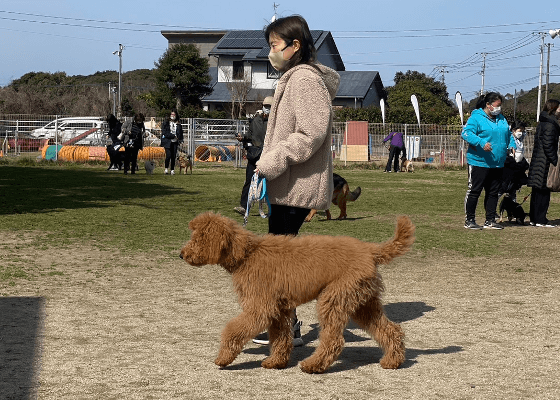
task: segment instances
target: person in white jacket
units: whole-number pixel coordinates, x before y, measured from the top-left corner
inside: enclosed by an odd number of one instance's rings
[[[297,15],[277,19],[266,28],[265,37],[270,46],[269,60],[272,66],[282,74],[276,89],[270,115],[262,153],[257,165],[256,173],[266,178],[269,199],[271,204],[269,223],[269,233],[279,235],[297,235],[306,217],[311,209],[328,209],[333,190],[333,174],[331,144],[331,136],[333,115],[332,102],[337,92],[340,80],[337,72],[316,62],[316,48],[307,23],[303,17]],[[294,345],[302,345],[297,318],[293,311]]]

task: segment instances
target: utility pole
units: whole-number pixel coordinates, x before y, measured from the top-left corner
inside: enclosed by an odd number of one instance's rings
[[[119,74],[118,95],[118,112],[117,117],[119,118],[121,117],[122,109],[121,97],[122,77],[122,53],[125,47],[121,44],[119,44],[119,50],[113,52],[114,56],[116,53],[119,57]]]
[[[446,70],[446,66],[441,66],[441,69],[439,71],[441,74],[441,80],[442,84],[445,84],[445,73],[446,73],[450,72]]]
[[[545,93],[545,97],[544,102],[546,103],[548,98],[549,86],[549,81],[550,61],[550,54],[551,50],[550,47],[554,45],[551,43],[547,43],[546,46],[548,47],[547,56],[547,65],[546,80]]]
[[[482,76],[482,81],[480,95],[481,97],[484,93],[485,74],[485,60],[488,53],[480,53],[483,57],[483,62],[481,74]]]
[[[539,122],[540,112],[541,107],[542,87],[542,74],[543,70],[544,48],[544,39],[546,35],[546,33],[544,32],[540,32],[541,39],[540,54],[540,61],[539,82],[538,95],[537,116],[537,122]]]

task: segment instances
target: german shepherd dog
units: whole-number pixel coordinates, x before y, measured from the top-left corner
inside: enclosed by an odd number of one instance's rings
[[[340,208],[340,214],[338,220],[347,219],[346,207],[347,201],[353,201],[357,200],[361,193],[361,188],[357,187],[354,191],[350,192],[349,186],[346,180],[339,175],[335,173],[333,173],[334,188],[332,198],[332,203]],[[304,222],[310,222],[313,217],[317,212],[317,209],[312,209],[306,218]],[[332,220],[331,215],[329,209],[324,212],[326,212],[327,220]]]
[[[177,160],[179,165],[179,173],[180,175],[183,168],[185,170],[183,174],[187,174],[187,169],[191,168],[190,169],[190,173],[192,174],[192,160],[191,155],[186,154],[182,152],[178,152]]]

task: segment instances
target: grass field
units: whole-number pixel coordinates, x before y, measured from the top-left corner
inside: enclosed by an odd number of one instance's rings
[[[196,166],[193,175],[163,176],[161,167],[150,177],[142,170],[134,176],[105,170],[106,166],[22,162],[0,162],[0,314],[0,398],[97,398],[282,399],[411,398],[558,398],[560,384],[555,372],[559,355],[558,332],[560,230],[506,224],[504,231],[469,231],[463,228],[463,203],[467,179],[465,170],[418,169],[414,174],[385,174],[379,169],[337,167],[335,171],[346,178],[352,189],[361,185],[362,197],[348,205],[348,220],[327,222],[322,212],[302,228],[301,234],[349,235],[368,241],[384,241],[392,236],[397,215],[408,215],[416,226],[416,242],[410,254],[381,269],[387,288],[385,299],[387,315],[402,324],[407,336],[407,362],[397,371],[383,371],[377,363],[381,355],[375,343],[352,325],[346,332],[347,347],[330,372],[322,376],[308,376],[297,369],[297,362],[309,355],[316,343],[318,327],[312,303],[299,310],[307,345],[294,351],[292,364],[284,371],[266,371],[259,366],[268,349],[249,344],[232,366],[221,371],[212,362],[216,354],[221,327],[239,311],[227,274],[217,266],[194,270],[178,258],[179,250],[189,237],[188,222],[200,212],[212,210],[242,221],[232,210],[238,203],[245,172],[226,163]],[[265,234],[267,224],[253,208],[247,229]],[[553,194],[548,219],[560,224],[560,196]],[[478,208],[478,221],[483,222],[482,198]],[[521,197],[529,193],[529,188],[522,188]],[[338,207],[331,207],[332,214],[338,216]]]

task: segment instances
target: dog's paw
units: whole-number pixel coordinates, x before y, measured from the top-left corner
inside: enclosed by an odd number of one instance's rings
[[[405,359],[404,354],[396,353],[391,356],[387,355],[384,356],[380,361],[380,366],[385,369],[396,369],[403,363]]]
[[[307,359],[300,362],[299,366],[302,371],[310,374],[314,374],[323,373],[328,369],[329,365],[323,365],[320,363],[316,363],[312,361],[309,361],[309,359]]]
[[[263,368],[272,369],[283,369],[287,367],[289,360],[281,360],[277,358],[272,357],[268,357],[262,361],[261,365]]]
[[[235,360],[236,356],[234,353],[221,350],[214,362],[217,366],[224,367],[230,364]]]

